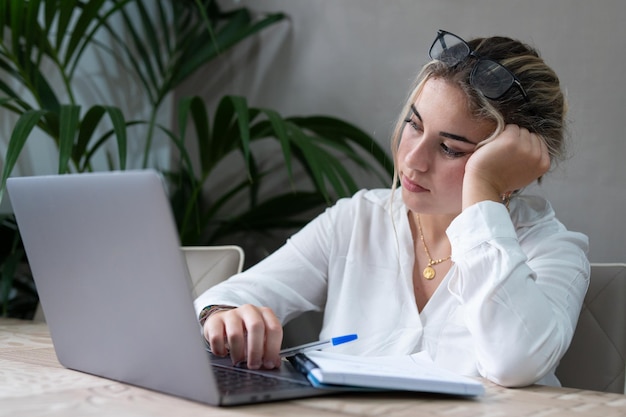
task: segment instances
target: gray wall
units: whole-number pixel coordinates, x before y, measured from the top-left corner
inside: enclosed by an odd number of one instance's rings
[[[581,0],[480,0],[474,1],[448,0],[253,0],[224,2],[225,5],[244,5],[258,11],[285,11],[291,19],[273,27],[235,52],[227,55],[209,70],[210,76],[197,77],[179,91],[178,95],[201,92],[210,99],[226,93],[246,94],[251,105],[271,107],[286,115],[330,114],[353,122],[374,136],[383,146],[388,146],[391,127],[413,77],[427,58],[427,51],[438,28],[446,29],[466,38],[499,34],[518,38],[538,48],[544,58],[559,74],[570,103],[570,158],[545,178],[545,183],[531,190],[547,196],[568,228],[586,233],[591,241],[590,259],[594,262],[626,261],[626,227],[622,219],[626,204],[626,139],[623,132],[626,89],[626,3],[622,0],[600,0],[592,2]]]

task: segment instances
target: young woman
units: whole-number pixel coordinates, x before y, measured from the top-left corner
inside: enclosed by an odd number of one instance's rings
[[[304,311],[324,311],[321,339],[357,332],[359,341],[336,347],[339,352],[360,355],[394,355],[426,351],[435,363],[462,374],[480,376],[507,387],[538,383],[558,385],[554,372],[571,341],[588,283],[587,237],[568,230],[557,220],[549,203],[540,197],[523,195],[520,191],[543,176],[562,153],[566,107],[558,78],[531,47],[505,37],[480,38],[467,42],[449,32],[439,31],[430,51],[432,61],[423,67],[411,91],[392,140],[396,174],[392,189],[362,190],[349,199],[340,200],[287,241],[282,248],[250,269],[207,291],[196,300],[205,336],[215,354],[231,356],[234,363],[245,359],[249,368],[272,368],[280,366],[279,350],[282,338],[282,325]]]

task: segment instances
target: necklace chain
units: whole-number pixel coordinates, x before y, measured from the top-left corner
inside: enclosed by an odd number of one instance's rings
[[[444,258],[433,260],[431,256],[428,248],[426,244],[422,230],[420,218],[419,213],[417,213],[417,223],[419,234],[420,239],[423,245],[424,249],[429,261],[426,267],[423,271],[423,277],[428,280],[434,279],[436,275],[436,272],[433,266],[444,262],[450,259],[451,255]]]

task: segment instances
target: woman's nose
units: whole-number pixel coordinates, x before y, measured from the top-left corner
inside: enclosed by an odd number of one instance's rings
[[[430,142],[426,137],[422,137],[421,139],[412,143],[405,156],[405,164],[416,171],[425,172],[428,170],[432,161],[432,153]]]

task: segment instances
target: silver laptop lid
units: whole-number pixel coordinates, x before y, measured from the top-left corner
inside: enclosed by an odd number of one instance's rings
[[[59,362],[69,368],[211,404],[220,402],[207,354],[201,341],[201,334],[195,315],[189,281],[170,207],[160,175],[153,171],[130,171],[54,176],[10,178],[7,187]]]

